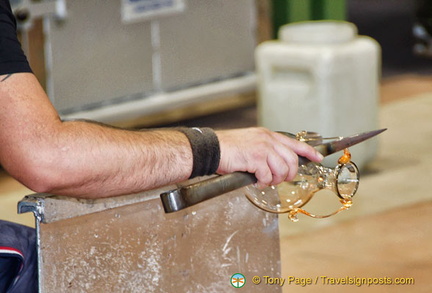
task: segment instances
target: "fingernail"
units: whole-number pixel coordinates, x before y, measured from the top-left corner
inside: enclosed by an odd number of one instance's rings
[[[266,186],[262,184],[258,183],[255,183],[253,186],[259,190],[261,190],[265,188],[266,188]]]
[[[322,161],[324,158],[324,156],[319,152],[317,152],[317,155],[320,161]]]

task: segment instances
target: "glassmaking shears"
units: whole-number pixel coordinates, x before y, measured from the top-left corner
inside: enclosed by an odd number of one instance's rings
[[[160,195],[165,212],[169,213],[178,211],[201,202],[223,194],[257,182],[256,177],[252,174],[244,172],[234,172],[234,173],[213,177],[203,181],[169,191],[165,192]],[[322,138],[319,134],[311,132],[301,132],[297,135],[285,132],[279,132],[295,139],[306,142],[311,145],[320,152],[323,156],[327,156],[355,145],[371,138],[385,131],[386,128],[358,134],[347,137],[339,137],[325,143],[322,141],[328,138]],[[310,162],[307,158],[299,156],[299,165],[305,165]]]

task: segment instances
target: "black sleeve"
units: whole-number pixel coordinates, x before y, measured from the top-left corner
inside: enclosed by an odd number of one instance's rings
[[[14,17],[12,13],[10,4],[8,0],[0,0],[0,75],[12,73],[23,72],[31,72],[31,69],[28,63],[27,59],[22,50],[16,34],[16,22]]]

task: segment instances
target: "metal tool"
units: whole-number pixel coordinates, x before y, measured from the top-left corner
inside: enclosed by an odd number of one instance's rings
[[[213,177],[209,179],[173,190],[165,192],[160,195],[165,212],[169,213],[181,210],[188,207],[209,199],[237,189],[257,182],[256,177],[252,174],[244,172],[234,172],[234,173]],[[315,145],[317,141],[307,142],[315,147],[323,156],[327,156],[357,144],[373,137],[385,131],[387,129],[380,129],[343,138],[339,138],[326,143],[322,143]],[[305,165],[311,161],[306,158],[299,155],[299,165]],[[295,134],[280,132],[283,134],[293,138],[297,138]]]

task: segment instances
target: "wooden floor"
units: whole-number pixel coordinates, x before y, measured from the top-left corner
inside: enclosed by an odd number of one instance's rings
[[[292,282],[284,288],[284,292],[432,292],[432,283],[430,279],[432,271],[432,254],[429,250],[432,246],[432,225],[429,224],[432,216],[432,201],[389,211],[372,216],[350,221],[321,230],[291,237],[282,240],[282,258],[284,277],[312,278],[313,284],[303,287]],[[334,285],[333,281],[349,278],[360,283],[359,279],[366,278],[365,282],[373,282],[370,284]],[[403,285],[394,284],[399,281],[410,283]]]
[[[407,99],[416,96],[420,94],[432,92],[432,77],[423,75],[400,75],[402,76],[397,76],[383,80],[381,84],[381,103],[384,104],[389,103],[403,99]]]
[[[312,278],[314,284],[303,287],[293,284],[284,286],[284,292],[432,292],[432,283],[430,279],[432,272],[432,227],[430,223],[432,219],[432,195],[430,184],[432,173],[432,78],[422,76],[403,76],[384,81],[382,88],[382,105],[380,111],[381,126],[390,128],[380,139],[380,151],[368,174],[362,175],[359,190],[354,199],[354,205],[350,210],[325,220],[318,220],[301,217],[300,223],[291,223],[285,219],[280,219],[282,272],[284,277]],[[385,282],[386,284],[358,285],[337,285],[330,283],[348,279],[358,281],[363,279],[367,282]],[[415,283],[408,285],[387,284],[398,281]]]

